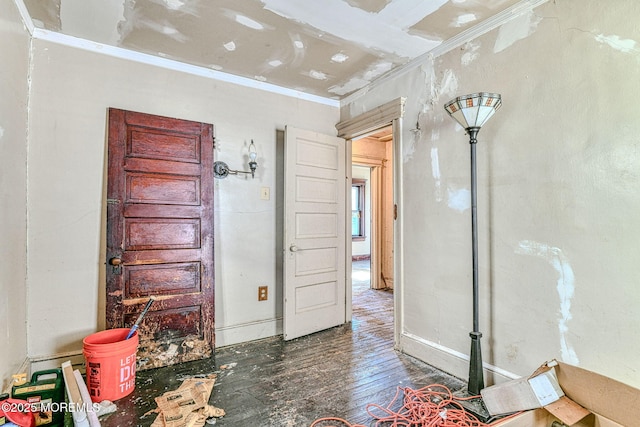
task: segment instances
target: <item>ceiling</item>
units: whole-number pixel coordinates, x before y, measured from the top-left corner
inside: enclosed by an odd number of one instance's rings
[[[35,27],[87,40],[219,71],[330,99],[342,99],[387,73],[432,50],[448,40],[517,4],[522,0],[15,0],[24,3]]]

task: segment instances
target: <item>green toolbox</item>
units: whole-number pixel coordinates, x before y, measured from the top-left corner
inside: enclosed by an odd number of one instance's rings
[[[65,390],[62,370],[59,368],[34,372],[31,378],[31,382],[27,382],[13,385],[11,394],[13,398],[27,401],[32,407],[32,411],[35,416],[35,426],[58,427],[64,426],[65,402]]]

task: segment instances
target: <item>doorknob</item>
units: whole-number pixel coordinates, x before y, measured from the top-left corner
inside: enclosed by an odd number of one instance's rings
[[[292,244],[289,249],[292,252],[296,252],[298,251],[298,247],[294,244]]]
[[[120,275],[122,272],[122,259],[118,257],[113,257],[108,260],[108,264],[112,266],[112,273],[116,275]]]

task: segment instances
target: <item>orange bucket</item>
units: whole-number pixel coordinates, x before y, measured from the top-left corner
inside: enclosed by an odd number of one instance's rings
[[[95,333],[84,338],[83,343],[83,352],[86,363],[86,376],[89,393],[93,402],[100,402],[104,400],[114,401],[130,394],[135,389],[136,356],[139,338],[137,330],[129,340],[125,340],[130,328],[116,328]]]

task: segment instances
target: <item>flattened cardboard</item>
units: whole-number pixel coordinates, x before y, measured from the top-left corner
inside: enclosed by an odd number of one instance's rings
[[[554,402],[548,405],[544,406],[545,409],[565,424],[571,426],[592,413],[564,395]]]
[[[639,425],[640,415],[640,390],[620,382],[593,372],[556,361],[555,370],[558,382],[566,395],[566,401],[576,405],[581,405],[585,411],[594,413],[577,421],[570,416],[579,417],[583,412],[573,414],[574,410],[581,411],[572,406],[566,408],[562,399],[542,409],[530,410],[494,423],[495,427],[548,427],[552,421],[558,419],[567,425],[573,425],[583,427],[630,427]],[[569,414],[560,414],[568,420],[566,421],[556,415],[552,415],[549,411],[567,411]]]
[[[529,378],[521,378],[497,385],[485,388],[481,392],[484,404],[491,415],[498,415],[527,410],[541,408],[554,402],[564,395],[563,391],[558,382],[553,368],[547,369],[539,369]]]
[[[506,383],[485,388],[481,390],[482,399],[490,415],[498,415],[525,410],[535,409],[541,407],[526,378],[523,377]]]
[[[567,364],[559,362],[556,371],[559,382],[566,395],[575,402],[595,413],[603,416],[624,426],[634,426],[639,425],[640,415],[640,390],[623,383],[593,372]]]

